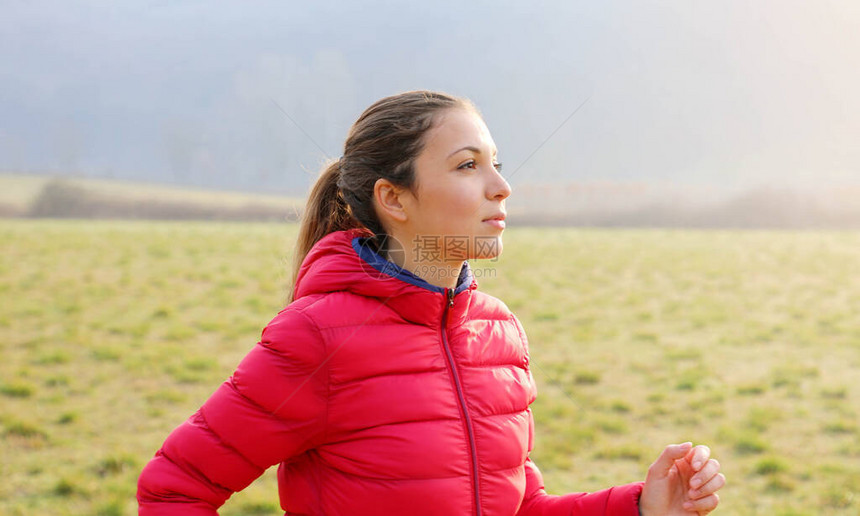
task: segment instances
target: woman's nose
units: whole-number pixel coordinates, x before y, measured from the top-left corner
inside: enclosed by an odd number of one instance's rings
[[[492,179],[488,187],[489,198],[494,199],[506,199],[512,192],[511,186],[498,170],[493,169]]]

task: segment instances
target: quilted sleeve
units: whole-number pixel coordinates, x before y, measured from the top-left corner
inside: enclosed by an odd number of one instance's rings
[[[540,471],[530,458],[526,461],[526,489],[525,498],[517,516],[639,516],[638,502],[643,482],[617,486],[607,489],[590,493],[572,493],[560,496],[547,494],[544,488],[543,481]]]
[[[267,325],[260,341],[241,362],[232,376],[218,388],[196,413],[173,431],[139,476],[137,497],[140,515],[213,515],[232,493],[244,489],[270,466],[314,447],[321,437],[325,426],[327,379],[325,345],[316,327],[306,314],[288,307]]]

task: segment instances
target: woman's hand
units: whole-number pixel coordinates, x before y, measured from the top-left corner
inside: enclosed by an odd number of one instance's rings
[[[641,516],[688,516],[692,514],[705,515],[714,510],[720,501],[716,491],[725,486],[725,476],[719,472],[720,466],[716,460],[710,458],[710,449],[706,446],[701,445],[693,447],[691,442],[667,446],[659,457],[649,468],[639,505]]]

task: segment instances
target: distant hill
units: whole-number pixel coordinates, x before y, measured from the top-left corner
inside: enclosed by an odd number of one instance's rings
[[[860,229],[860,186],[819,187],[806,189],[768,186],[733,192],[709,188],[639,183],[572,183],[517,186],[507,204],[511,225],[540,225],[610,227],[766,228],[803,229]],[[259,221],[296,221],[306,200],[296,197],[186,188],[168,185],[82,178],[60,178],[38,175],[0,174],[0,216],[36,218],[98,218]]]
[[[108,218],[131,219],[223,220],[270,221],[296,220],[304,203],[304,199],[269,195],[186,188],[176,186],[102,179],[74,178],[61,178],[38,175],[12,174],[0,174],[0,216],[36,218]]]
[[[811,229],[860,229],[860,185],[804,188],[796,187],[764,186],[740,191],[720,190],[702,187],[663,186],[640,183],[593,184],[531,185],[518,188],[508,203],[511,221],[531,225],[543,225],[613,227],[757,228]]]

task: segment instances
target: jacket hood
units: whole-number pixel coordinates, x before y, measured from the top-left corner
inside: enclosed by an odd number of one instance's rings
[[[379,255],[366,243],[372,233],[365,229],[349,229],[328,234],[315,244],[302,262],[295,284],[295,300],[311,295],[345,291],[362,296],[378,298],[408,320],[421,323],[437,322],[447,302],[446,289],[432,284]],[[454,292],[454,303],[449,312],[449,318],[456,319],[464,315],[470,302],[471,294],[478,286],[468,262],[464,260]]]

